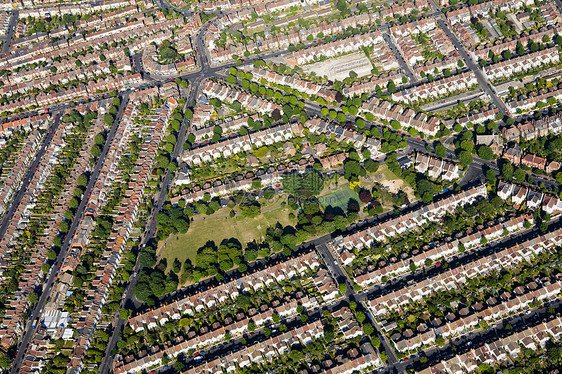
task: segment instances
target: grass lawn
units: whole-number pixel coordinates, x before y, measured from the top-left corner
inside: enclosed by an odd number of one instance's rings
[[[245,218],[239,215],[229,218],[229,208],[222,209],[210,216],[205,216],[204,220],[202,216],[197,216],[197,219],[192,222],[187,233],[178,235],[171,236],[167,241],[160,242],[158,252],[159,256],[167,259],[168,264],[172,264],[174,258],[178,258],[182,263],[186,258],[190,258],[194,264],[197,250],[203,246],[207,241],[212,240],[218,245],[225,239],[235,238],[239,240],[244,247],[246,243],[256,240],[261,241],[264,237],[267,228],[274,225],[278,222],[283,225],[296,225],[296,219],[289,219],[290,209],[279,204],[264,206],[260,215],[253,219]]]
[[[262,213],[254,219],[244,218],[240,215],[229,218],[230,208],[224,208],[209,216],[201,215],[195,216],[186,234],[174,235],[166,240],[159,243],[158,256],[166,258],[170,267],[176,257],[182,262],[189,258],[194,262],[197,251],[209,240],[213,240],[218,247],[223,239],[237,238],[244,246],[253,240],[262,241],[267,228],[274,225],[278,222],[284,226],[289,225],[296,226],[296,218],[289,219],[290,209],[281,205],[281,201],[286,201],[287,196],[285,193],[277,194],[271,201],[260,200],[262,207]],[[327,181],[324,189],[318,198],[321,205],[324,210],[327,206],[340,207],[345,213],[349,199],[355,199],[361,206],[365,205],[359,200],[358,193],[349,188],[349,183],[342,178]],[[403,188],[410,200],[415,198],[411,187],[389,170],[386,165],[382,165],[376,173],[368,178],[361,178],[361,186],[370,190],[375,182],[382,184],[394,193]]]
[[[336,191],[320,197],[318,199],[323,209],[329,206],[341,208],[344,212],[347,211],[348,205],[348,200],[352,199],[358,202],[361,206],[364,205],[360,202],[359,197],[357,192],[349,188],[347,183],[346,186]]]

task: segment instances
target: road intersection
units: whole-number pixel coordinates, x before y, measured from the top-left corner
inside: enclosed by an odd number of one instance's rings
[[[215,66],[210,60],[203,42],[209,24],[207,22],[195,36],[195,49],[197,53],[197,70],[178,75],[180,79],[188,81],[189,86],[186,98],[187,106],[196,100],[199,86],[203,81],[240,64],[250,64],[257,60],[280,56],[290,52],[285,51],[264,53],[240,62]],[[347,284],[344,302],[356,301],[368,316],[368,307],[366,301],[373,292],[358,292],[354,290],[347,274],[337,259],[337,255],[330,247],[331,233],[315,239],[300,246],[314,246],[325,262],[329,270],[339,283]],[[496,94],[480,68],[470,57],[443,19],[441,11],[434,5],[440,25],[460,53],[468,68],[474,72],[480,85],[490,97],[502,114],[509,115],[506,106]],[[158,214],[167,200],[170,186],[173,180],[173,174],[168,168],[161,182],[161,189],[153,203],[153,207],[141,241],[141,248],[155,237],[157,223],[151,219]],[[93,170],[84,195],[88,195],[94,185],[128,100],[129,91],[125,91],[120,94],[121,104],[102,151]],[[35,157],[24,176],[24,183],[29,180],[42,157],[54,131],[60,123],[63,112],[74,104],[65,102],[50,109],[54,119]],[[106,348],[106,352],[98,370],[100,374],[111,373],[114,357],[113,353],[121,332],[127,321],[120,318],[118,312],[112,324],[112,333]],[[496,162],[483,160],[476,157],[467,171],[468,175],[465,181],[468,184],[483,180],[486,170],[490,169],[499,174],[499,169]],[[389,359],[385,372],[404,372],[409,363],[398,359],[393,349],[380,330],[377,323],[373,320],[373,324]],[[139,305],[132,292],[138,281],[138,275],[142,265],[137,261],[121,302],[120,309],[128,309]],[[27,323],[18,347],[18,351],[11,373],[17,373],[21,365],[24,354],[33,336],[34,330],[31,323]],[[67,235],[43,290],[50,290],[56,280],[59,266],[67,252],[72,235]],[[184,117],[172,155],[172,160],[179,160],[187,136],[188,120]],[[0,223],[0,236],[5,233],[9,220],[25,191],[23,188],[17,194]],[[148,75],[144,73],[144,77],[147,83],[132,90],[161,85],[175,78]],[[408,146],[410,150],[427,153],[428,142],[405,134],[408,138]],[[33,321],[40,316],[50,292],[44,291],[30,316],[29,321]],[[74,232],[83,213],[87,199],[82,199],[68,233]],[[386,214],[350,226],[347,230],[352,231],[390,216]],[[321,115],[320,106],[314,102],[306,101],[305,106],[311,115]],[[165,0],[160,0],[160,7],[168,9],[174,9],[187,17],[191,16],[190,12],[184,9],[176,9]],[[551,188],[558,184],[548,178],[536,177],[535,183],[544,183],[546,187]],[[15,29],[11,24],[2,52],[7,52]],[[133,60],[142,72],[142,63],[139,55],[134,55]],[[11,117],[19,118],[41,113],[39,110]],[[411,71],[406,65],[404,70],[412,82],[416,81]],[[451,159],[458,158],[453,151],[449,150],[446,156]],[[111,97],[106,93],[91,100],[97,100]],[[463,258],[472,254],[466,253]],[[17,13],[11,21],[17,18]],[[394,47],[394,53],[399,54]],[[414,273],[412,277],[420,276]]]

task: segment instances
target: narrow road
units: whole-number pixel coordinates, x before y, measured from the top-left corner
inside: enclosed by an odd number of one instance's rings
[[[197,52],[198,64],[201,70],[181,75],[179,77],[190,81],[190,90],[187,100],[188,104],[195,100],[198,87],[202,80],[213,76],[218,72],[237,65],[235,62],[219,66],[212,66],[202,40],[208,24],[205,24],[195,38],[195,48]],[[470,58],[451,31],[444,25],[444,30],[460,52],[468,67],[474,71],[482,88],[493,98],[500,111],[507,115],[506,105],[497,97],[480,69]],[[172,179],[172,173],[168,169],[161,183],[161,190],[154,204],[154,208],[147,224],[145,234],[141,240],[141,248],[155,236],[157,223],[151,219],[159,212],[167,199],[167,195]],[[118,313],[113,323],[113,330],[98,372],[103,374],[112,372],[113,356],[113,350],[119,338],[120,333],[127,321],[120,319]],[[326,246],[330,239],[330,235],[326,235],[314,241],[333,275],[340,281],[348,281],[344,270],[339,266],[336,258]],[[133,274],[125,291],[122,301],[121,308],[128,308],[136,302],[132,292],[138,281],[138,272],[142,269],[138,261],[133,268]],[[187,122],[185,118],[178,135],[178,140],[172,154],[172,159],[177,160],[182,152],[187,133]],[[385,339],[380,339],[388,354],[390,364],[399,371],[403,370],[393,350]],[[389,43],[400,62],[405,72],[409,77],[411,82],[417,81],[411,70],[390,40]],[[258,59],[272,57],[288,53],[289,52],[272,52],[260,55],[253,58],[244,60],[244,64],[248,64]],[[408,143],[416,148],[425,150],[426,142],[413,140]],[[358,295],[349,284],[345,299],[352,299]],[[155,81],[148,86],[157,85],[170,79],[168,78],[152,77]],[[485,162],[475,161],[475,168],[481,170],[482,166],[489,164]],[[173,8],[167,1],[161,0],[160,5],[165,8]],[[186,10],[177,10],[186,16],[191,13]],[[318,107],[310,108],[319,111]]]
[[[402,55],[398,49],[393,41],[389,30],[389,33],[383,33],[383,37],[393,52],[399,64],[404,72],[408,76],[410,84],[414,84],[418,81],[411,69],[404,59]]]
[[[328,240],[325,239],[315,247],[319,254],[323,257],[326,264],[333,277],[337,279],[338,283],[346,283],[347,287],[345,299],[349,301],[357,301],[362,307],[367,315],[370,315],[370,311],[364,299],[360,300],[358,292],[354,290],[347,274],[341,265],[337,258],[337,254],[332,250]],[[370,318],[369,318],[376,331],[377,334],[386,352],[387,352],[388,362],[393,365],[397,364],[399,361],[392,347],[388,343],[381,331],[376,321]],[[401,368],[397,367],[398,372],[402,372]]]
[[[35,333],[31,322],[40,317],[45,304],[58,274],[59,266],[62,262],[68,250],[72,234],[76,229],[85,209],[89,194],[92,190],[99,175],[99,171],[106,157],[112,140],[116,133],[118,125],[121,119],[128,100],[128,94],[124,94],[121,98],[121,103],[113,125],[109,133],[102,151],[92,172],[81,202],[78,207],[74,219],[62,244],[61,249],[54,264],[53,264],[43,291],[29,319],[19,344],[18,353],[12,365],[11,373],[14,374],[18,372],[27,349],[28,345]],[[59,121],[62,114],[63,113],[59,113]]]
[[[0,237],[4,236],[12,216],[15,212],[21,201],[26,191],[26,187],[33,175],[35,170],[38,166],[60,123],[62,116],[62,112],[54,114],[52,125],[48,129],[36,154],[34,159],[29,166],[20,183],[22,187],[20,189],[12,199],[9,208],[5,211],[0,224]]]
[[[141,240],[141,249],[150,240],[154,237],[157,225],[156,221],[152,220],[159,212],[167,199],[169,187],[172,181],[172,173],[168,168],[166,174],[161,183],[161,189],[151,215],[148,219],[148,224],[146,228],[146,234]],[[113,364],[113,349],[119,339],[119,335],[124,326],[127,321],[120,318],[118,312],[113,323],[113,330],[102,361],[99,368],[98,373],[102,374],[111,372]],[[127,308],[134,300],[133,290],[138,281],[138,275],[141,268],[140,262],[138,260],[133,269],[133,273],[126,288],[120,309]],[[176,144],[172,154],[172,160],[176,160],[183,151],[183,147],[187,134],[188,121],[185,117],[178,135]],[[201,78],[200,77],[191,82],[190,93],[187,102],[195,100]]]
[[[12,14],[10,19],[7,33],[4,42],[2,46],[2,54],[9,52],[9,48],[10,48],[17,24],[17,22],[19,15],[19,11],[17,10],[12,10]]]
[[[461,56],[466,66],[473,71],[481,88],[489,95],[495,105],[503,115],[510,115],[504,102],[498,97],[490,83],[483,73],[479,66],[474,62],[456,36],[450,29],[446,20],[445,14],[442,11],[437,5],[434,0],[430,0],[432,7],[438,12],[435,16],[438,24],[449,38]]]

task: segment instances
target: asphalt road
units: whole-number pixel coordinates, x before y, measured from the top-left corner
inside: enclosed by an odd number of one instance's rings
[[[473,154],[473,161],[469,168],[470,169],[470,179],[463,179],[464,184],[466,184],[474,181],[479,177],[475,171],[475,169],[480,170],[480,175],[484,183],[485,179],[485,171],[491,169],[498,175],[500,174],[500,170],[495,160],[487,161],[479,158]],[[530,173],[534,181],[531,184],[538,188],[540,188],[541,183],[544,184],[545,188],[552,191],[560,185],[553,179],[545,176],[543,176]],[[410,137],[408,140],[408,146],[415,151],[426,153],[433,153],[427,151],[426,148],[427,142],[422,139],[418,140],[418,138]],[[457,157],[454,151],[448,148],[446,158],[453,160],[458,161]]]
[[[401,289],[409,285],[434,277],[439,274],[456,268],[474,261],[478,258],[496,253],[502,250],[525,242],[542,234],[536,226],[513,235],[498,239],[484,246],[468,250],[464,252],[450,257],[441,263],[447,262],[449,266],[445,269],[440,263],[439,267],[435,264],[429,267],[418,269],[415,273],[411,273],[391,279],[389,282],[379,287],[368,289],[358,293],[358,300],[373,299],[387,293]],[[558,218],[548,222],[549,232],[562,227],[562,218]]]
[[[209,24],[203,26],[196,41],[197,50],[204,52],[197,55],[201,69],[180,76],[180,78],[190,81],[192,88],[187,103],[195,100],[198,86],[204,78],[213,76],[218,72],[238,65],[234,63],[212,67],[205,51],[202,39]],[[92,175],[85,194],[87,196],[105,158],[110,141],[113,137],[127,101],[122,100],[116,119]],[[18,353],[12,367],[12,373],[16,373],[21,363],[27,347],[34,333],[29,323],[18,345]],[[39,316],[54,282],[57,271],[53,271],[48,279],[43,292],[29,320],[33,321]],[[167,170],[158,199],[155,203],[151,217],[155,216],[160,210],[167,198],[167,193],[172,177],[171,172]],[[187,125],[185,120],[178,136],[177,143],[172,155],[172,159],[177,159],[183,150],[183,145],[187,135]],[[132,290],[138,280],[137,275],[131,279],[123,299],[125,306],[134,301]],[[108,352],[110,353],[119,337],[117,333],[126,321],[118,320],[108,346]],[[68,249],[71,235],[67,235],[56,261],[55,266],[61,263]],[[84,210],[85,198],[78,208],[75,219],[68,232],[73,233]],[[110,372],[112,355],[108,353],[100,366],[99,373]],[[143,244],[155,236],[156,222],[150,222],[147,228],[147,234],[143,239]],[[257,56],[252,59],[243,60],[243,63],[252,63],[256,60],[280,55],[289,52],[273,52]],[[75,105],[69,102],[51,107],[51,112],[61,112]],[[150,84],[146,84],[140,87],[159,86],[165,82],[173,80],[175,78],[163,77]],[[41,113],[44,111],[38,110],[10,117],[10,119],[23,118]],[[13,201],[11,210],[12,214],[24,193],[17,195]],[[87,100],[89,101],[110,98],[109,93]],[[134,269],[136,275],[141,268],[138,262]],[[123,98],[128,98],[128,91],[124,91]],[[51,135],[45,145],[50,143]],[[3,232],[8,227],[6,222]],[[35,168],[29,168],[28,173]],[[5,217],[12,217],[7,213]],[[31,179],[31,174],[27,177]],[[2,229],[0,225],[0,234]]]
[[[322,310],[336,310],[348,304],[340,299],[332,302],[320,307],[307,311],[308,319],[306,323],[303,323],[298,315],[269,326],[272,332],[271,336],[267,338],[262,334],[263,330],[262,328],[250,333],[246,334],[246,347],[276,336],[284,333],[278,330],[280,324],[286,324],[288,332],[306,324],[311,323],[322,318]],[[198,366],[205,362],[212,361],[218,357],[222,357],[241,348],[243,337],[238,337],[222,344],[216,345],[212,347],[201,356],[202,359],[198,360],[193,357],[185,357],[184,361],[187,369],[194,366]],[[176,373],[175,369],[171,368],[167,370],[160,370],[160,373]]]
[[[17,22],[19,15],[19,11],[17,10],[12,10],[12,15],[9,22],[8,31],[5,38],[4,42],[2,46],[2,54],[9,52],[9,48],[10,48],[17,23]]]
[[[190,81],[190,92],[187,102],[195,100],[198,86],[203,79],[210,77],[233,66],[237,66],[236,62],[219,66],[212,66],[203,43],[203,37],[209,25],[207,22],[202,28],[195,41],[199,70],[180,75],[179,78]],[[451,32],[445,22],[440,20],[440,24],[459,51],[468,67],[474,71],[482,88],[488,92],[502,113],[507,114],[505,106],[501,100],[496,96],[480,68],[473,62],[457,39]],[[167,198],[167,193],[173,177],[168,169],[161,185],[161,190],[156,201],[144,235],[141,242],[141,246],[154,237],[157,224],[151,218],[159,212]],[[326,243],[332,238],[328,234],[313,241],[324,260],[330,271],[338,280],[347,282],[347,277],[330,250],[326,247]],[[114,323],[113,333],[107,346],[107,350],[98,372],[103,373],[109,373],[112,368],[113,356],[111,352],[115,346],[125,322],[117,317]],[[138,273],[141,265],[137,262],[134,268],[134,273],[131,278],[122,300],[122,307],[128,307],[135,304],[134,297],[132,291],[138,280]],[[110,132],[108,140],[92,174],[85,195],[91,190],[107,151],[108,146],[115,133],[117,119]],[[20,347],[12,372],[16,372],[21,363],[25,349],[33,335],[30,323],[27,328],[21,340]],[[50,275],[44,292],[41,296],[39,302],[30,319],[32,321],[38,316],[45,303],[46,297],[54,282],[57,271],[53,271]],[[474,179],[481,178],[483,166],[489,167],[498,172],[497,166],[492,162],[476,159],[470,169]],[[405,364],[397,359],[386,339],[381,339],[389,357],[389,369],[404,370]],[[181,154],[187,133],[187,124],[184,119],[172,157],[176,160]],[[275,57],[289,53],[288,51],[266,53],[250,59],[243,59],[243,64],[248,64],[258,59],[263,59]],[[426,142],[410,137],[408,141],[409,146],[416,150],[425,150]],[[356,293],[349,284],[346,299],[356,299],[360,302],[365,302],[365,296]],[[76,218],[71,226],[69,232],[73,232],[83,212],[86,199],[84,199],[78,209]],[[67,236],[56,262],[57,266],[62,260],[67,251],[71,235]],[[152,83],[144,86],[154,86],[174,79],[167,77],[151,76]],[[398,60],[411,81],[415,81],[413,74],[401,56]],[[61,111],[70,107],[70,103],[57,106],[52,110]],[[161,6],[165,8],[173,8],[166,0],[160,0]],[[123,100],[118,115],[120,120],[126,100]],[[192,15],[189,11],[176,9],[186,17]],[[308,108],[319,113],[319,107],[312,105]],[[37,112],[27,112],[25,116],[39,113]],[[364,224],[373,223],[376,218],[371,220]],[[375,326],[380,335],[377,324],[373,321]],[[467,183],[473,182],[469,177]],[[392,50],[397,53],[395,46]],[[134,60],[138,63],[139,59]],[[561,2],[556,0],[557,4]],[[448,155],[454,157],[454,154]]]
[[[26,187],[30,180],[31,180],[35,170],[38,166],[60,123],[62,117],[62,113],[55,113],[52,124],[48,129],[37,151],[34,159],[29,166],[20,183],[21,188],[12,198],[10,205],[5,211],[0,224],[0,237],[4,236],[11,219],[22,199],[27,189]]]
[[[402,55],[398,50],[391,37],[387,32],[382,34],[385,40],[393,52],[400,66],[409,79],[410,83],[415,83],[418,81],[412,71],[410,67],[405,61]]]
[[[153,206],[152,212],[148,219],[148,224],[146,227],[145,234],[141,240],[141,248],[151,239],[155,236],[157,226],[157,222],[153,219],[160,211],[167,198],[169,187],[172,181],[172,173],[168,168],[166,174],[161,183],[161,188],[158,197]],[[111,337],[107,345],[107,348],[99,369],[98,373],[102,374],[112,372],[113,355],[112,351],[119,339],[119,335],[127,320],[120,319],[118,312],[113,324],[113,329]],[[138,281],[138,277],[141,267],[140,262],[137,261],[133,269],[133,273],[126,288],[120,309],[127,308],[132,304],[135,304],[135,299],[133,294],[133,290]],[[184,118],[183,122],[178,135],[176,144],[172,154],[172,159],[178,159],[183,150],[183,145],[187,135],[188,120]],[[198,77],[191,82],[189,97],[187,99],[188,103],[196,98],[199,84],[202,78]]]
[[[51,268],[47,281],[43,288],[43,291],[39,298],[38,302],[32,312],[18,346],[18,351],[15,359],[12,365],[11,373],[17,373],[24,357],[27,347],[33,336],[35,331],[32,327],[32,321],[40,317],[44,306],[57,277],[59,271],[59,267],[67,253],[69,246],[71,240],[85,209],[89,194],[92,190],[99,175],[99,171],[104,162],[112,140],[114,137],[128,100],[128,94],[121,96],[121,103],[113,125],[108,135],[104,146],[94,168],[91,173],[90,178],[83,196],[84,196],[77,209],[75,217],[63,242],[60,251],[55,262]],[[59,122],[61,114],[59,114]]]
[[[451,269],[497,251],[514,244],[523,242],[540,234],[536,227],[532,227],[515,235],[497,240],[492,244],[474,250],[470,250],[453,257],[455,259],[448,262],[451,266],[447,269]],[[435,348],[431,353],[434,363],[446,359],[450,358],[455,354],[460,353],[458,347],[465,348],[465,350],[471,349],[478,345],[481,340],[485,342],[490,340],[491,333],[498,337],[497,331],[502,331],[504,324],[500,324],[495,327],[481,332],[468,334],[454,340],[455,349],[451,349],[451,343],[441,348]],[[445,271],[441,266],[432,265],[427,271],[419,270],[414,274],[410,274],[406,276],[393,279],[385,287],[374,290],[367,290],[358,294],[358,300],[364,305],[367,310],[366,299],[370,299],[381,294],[385,294],[394,290],[400,289],[409,284],[415,283],[434,276],[439,273]],[[392,362],[389,355],[389,365],[379,372],[402,372],[412,365],[414,361],[419,359],[420,355],[407,357],[399,361]],[[549,223],[549,232],[561,226],[561,219],[557,219]],[[394,352],[388,343],[388,338],[385,338],[380,341],[384,345],[387,352]],[[525,316],[530,318],[536,311],[525,314]],[[377,330],[379,325],[374,322],[373,324]],[[518,317],[512,318],[512,320],[517,320]]]
[[[445,16],[437,6],[433,0],[430,1],[434,9],[438,10],[440,13],[436,16],[438,25],[440,26],[452,42],[455,47],[459,52],[466,66],[471,69],[474,73],[481,88],[485,90],[501,113],[505,115],[510,115],[504,103],[497,95],[489,82],[478,65],[474,62],[456,36],[450,29],[445,19]]]
[[[36,110],[32,111],[28,111],[21,113],[9,116],[3,117],[0,121],[0,123],[4,123],[18,119],[31,117],[37,115],[45,113],[45,109],[49,109],[49,113],[63,112],[67,109],[89,102],[102,100],[107,99],[112,97],[109,93],[105,93],[100,95],[92,96],[87,99],[62,103]],[[128,91],[123,91],[122,95]]]

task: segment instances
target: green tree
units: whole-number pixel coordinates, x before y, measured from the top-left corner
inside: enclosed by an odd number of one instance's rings
[[[38,296],[36,292],[30,292],[28,296],[28,302],[32,305],[36,304],[38,301]]]
[[[396,92],[397,91],[395,83],[394,84],[393,80],[389,80],[389,81],[387,85],[387,89],[390,94],[392,94]]]
[[[435,147],[435,151],[438,157],[443,158],[446,156],[447,149],[445,147],[442,143],[438,143]]]
[[[486,172],[486,176],[487,184],[490,186],[495,186],[496,184],[496,176],[495,172],[491,169],[488,169]]]
[[[11,360],[9,356],[5,353],[0,351],[0,367],[1,367],[6,370],[10,368],[11,366]]]
[[[119,313],[119,318],[125,320],[129,318],[130,314],[130,311],[131,310],[123,308],[125,309],[121,309]]]
[[[521,183],[525,181],[526,174],[525,173],[521,168],[517,168],[514,172],[514,176],[515,180],[519,183]]]
[[[247,310],[252,306],[252,302],[248,295],[239,295],[237,299],[236,300],[236,306],[237,306],[244,310]]]
[[[472,152],[472,151],[474,147],[474,143],[470,140],[462,140],[460,144],[461,149],[466,150],[464,151]]]
[[[371,173],[375,173],[378,169],[379,167],[379,163],[369,158],[364,163],[364,167],[366,170],[367,171]]]
[[[504,162],[501,167],[501,175],[502,179],[509,181],[513,178],[514,170],[513,171],[513,166],[512,164],[508,162]]]
[[[64,233],[68,232],[69,228],[69,226],[67,222],[65,221],[61,221],[59,224],[59,230],[63,233]]]
[[[139,255],[138,259],[141,266],[148,268],[150,268],[155,265],[156,261],[156,259],[154,255],[146,250],[143,250]]]
[[[251,332],[255,331],[256,327],[256,324],[252,321],[249,322],[247,327],[250,332]]]
[[[347,285],[344,283],[340,283],[338,287],[340,292],[343,294],[345,294],[347,291]]]
[[[332,342],[334,340],[335,336],[334,328],[330,325],[327,325],[324,329],[324,340],[328,343]]]
[[[44,274],[47,274],[48,273],[50,269],[50,265],[46,263],[44,263],[41,265],[41,269]]]
[[[177,360],[174,365],[174,369],[179,372],[181,372],[184,368],[185,366],[182,361],[178,360]]]
[[[98,133],[94,138],[95,144],[97,144],[99,146],[103,145],[105,142],[105,138],[103,134],[104,133]]]
[[[493,152],[490,147],[483,145],[478,148],[478,156],[484,160],[492,160],[495,156]]]
[[[101,150],[99,146],[98,145],[94,145],[93,147],[92,145],[91,152],[92,156],[94,156],[96,158],[100,156],[101,154]]]
[[[369,336],[373,334],[374,330],[373,326],[369,323],[365,323],[367,324],[364,324],[362,330],[364,334]]]
[[[107,126],[111,126],[113,124],[114,118],[111,114],[107,113],[106,113],[103,118],[105,123]]]
[[[56,259],[57,255],[57,254],[54,250],[50,249],[47,253],[47,259],[50,261],[54,261]],[[60,241],[60,238],[59,239]]]
[[[290,351],[289,356],[292,361],[296,363],[297,362],[301,361],[304,357],[304,355],[300,350],[294,349]]]
[[[82,187],[86,187],[88,183],[88,177],[86,175],[82,174],[77,178],[77,185]]]

